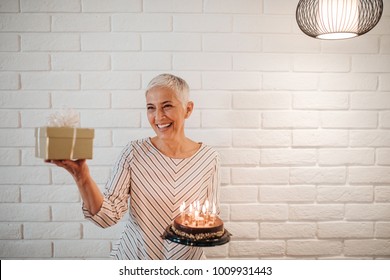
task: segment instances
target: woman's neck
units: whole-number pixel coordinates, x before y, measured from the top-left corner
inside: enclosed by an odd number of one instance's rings
[[[163,140],[156,137],[152,138],[151,137],[151,141],[154,146],[162,153],[167,156],[173,158],[187,158],[191,156],[196,153],[200,146],[200,143],[197,143],[185,137],[179,140],[180,139],[170,140]]]

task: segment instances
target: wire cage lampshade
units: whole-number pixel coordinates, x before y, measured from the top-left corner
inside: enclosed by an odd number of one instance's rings
[[[306,35],[320,39],[345,39],[359,36],[366,33],[376,26],[382,16],[383,8],[383,0],[300,0],[296,10],[296,19],[299,27]]]

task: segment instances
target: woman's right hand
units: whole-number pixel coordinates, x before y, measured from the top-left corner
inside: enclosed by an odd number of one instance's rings
[[[50,163],[52,163],[67,170],[73,177],[76,182],[77,183],[81,183],[87,179],[89,175],[89,169],[85,159],[81,159],[77,160],[45,160],[45,162]]]

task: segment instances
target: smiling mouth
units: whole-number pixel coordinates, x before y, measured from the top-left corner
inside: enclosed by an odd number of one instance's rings
[[[157,126],[156,124],[157,128],[162,129],[170,127],[172,124],[173,123],[169,123],[167,124],[157,124]]]

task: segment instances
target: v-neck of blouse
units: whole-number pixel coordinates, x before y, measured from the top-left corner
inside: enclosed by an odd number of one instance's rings
[[[170,160],[176,164],[178,164],[182,162],[187,160],[191,160],[193,158],[201,151],[204,146],[205,145],[201,142],[199,142],[197,143],[201,145],[199,147],[191,156],[183,158],[176,158],[170,157],[161,152],[152,142],[150,137],[148,137],[147,139],[148,145],[149,143],[151,147],[163,157],[169,160]]]

